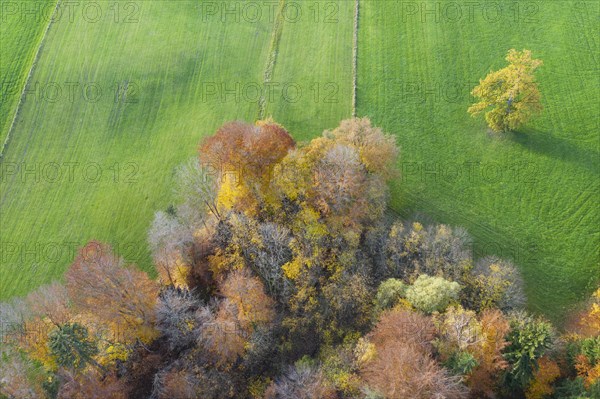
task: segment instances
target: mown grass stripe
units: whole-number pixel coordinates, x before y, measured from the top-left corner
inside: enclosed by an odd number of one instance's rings
[[[0,150],[0,162],[2,161],[6,148],[9,142],[22,104],[26,89],[27,89],[29,82],[39,58],[39,56],[43,47],[45,39],[49,30],[55,19],[57,11],[62,1],[63,0],[57,0],[53,11],[40,42],[35,54],[20,96],[10,125],[6,137]]]
[[[264,79],[263,79],[265,87],[271,82],[279,48],[279,45],[283,28],[283,13],[285,5],[285,0],[280,0],[274,23],[268,55],[264,73]],[[265,115],[266,105],[265,91],[263,90],[258,103],[259,108],[258,113],[258,120],[264,119]]]
[[[352,87],[352,117],[356,117],[356,107],[357,85],[357,67],[358,45],[358,39],[359,17],[359,0],[355,0],[354,13],[353,39],[352,68],[352,76],[353,80]]]

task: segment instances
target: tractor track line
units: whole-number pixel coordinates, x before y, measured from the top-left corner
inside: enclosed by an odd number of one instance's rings
[[[56,13],[62,1],[63,0],[57,0],[57,1],[50,19],[38,46],[26,79],[12,120],[5,140],[0,150],[0,162],[2,162],[6,149],[10,141],[14,127],[22,106],[25,93],[32,75],[39,60],[40,54],[45,42],[46,37],[49,30],[54,21]]]
[[[279,0],[279,5],[274,23],[268,55],[263,77],[264,84],[267,85],[271,81],[276,62],[279,49],[280,38],[281,38],[283,27],[283,10],[286,0]],[[264,90],[259,100],[258,119],[261,120],[265,118],[266,102]]]
[[[352,95],[352,117],[356,117],[357,88],[357,67],[358,39],[359,17],[359,0],[355,0],[354,18],[353,39],[353,43],[352,52],[353,50],[352,69],[353,88]]]

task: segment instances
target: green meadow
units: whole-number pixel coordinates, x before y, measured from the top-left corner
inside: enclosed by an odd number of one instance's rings
[[[3,2],[0,7],[0,119],[0,146],[4,143],[14,116],[20,95],[38,50],[42,44],[42,38],[51,21],[51,17],[56,0],[41,0],[36,2]],[[34,14],[24,14],[22,10],[33,10]]]

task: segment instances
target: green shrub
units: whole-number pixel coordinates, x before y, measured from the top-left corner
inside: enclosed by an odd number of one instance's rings
[[[470,353],[466,351],[460,351],[454,353],[444,364],[453,374],[458,375],[468,375],[476,366],[477,368],[478,363],[474,356]]]
[[[376,299],[376,304],[378,308],[382,310],[390,308],[397,304],[398,300],[404,296],[408,287],[399,279],[390,278],[381,283],[378,289]]]
[[[432,277],[424,274],[419,276],[413,285],[408,288],[406,292],[406,297],[411,304],[416,308],[426,313],[431,313],[435,311],[442,311],[453,301],[457,299],[461,288],[458,283],[449,281],[439,277]]]

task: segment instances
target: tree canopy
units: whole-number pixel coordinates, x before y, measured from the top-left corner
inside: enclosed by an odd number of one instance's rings
[[[468,235],[462,228],[403,220],[388,209],[388,182],[395,177],[399,151],[393,138],[364,118],[342,121],[339,126],[306,143],[295,143],[285,128],[271,120],[254,123],[229,122],[201,142],[198,155],[177,170],[174,203],[157,212],[147,237],[159,277],[155,280],[117,256],[108,244],[92,240],[80,250],[66,273],[64,282],[41,287],[23,300],[0,304],[0,322],[7,327],[1,352],[0,391],[4,397],[59,398],[308,398],[312,399],[417,398],[517,398],[568,397],[593,398],[600,388],[599,292],[589,302],[568,331],[560,333],[547,320],[526,312],[525,288],[517,265],[494,256],[475,260]],[[512,54],[510,59],[527,70],[528,56]]]

